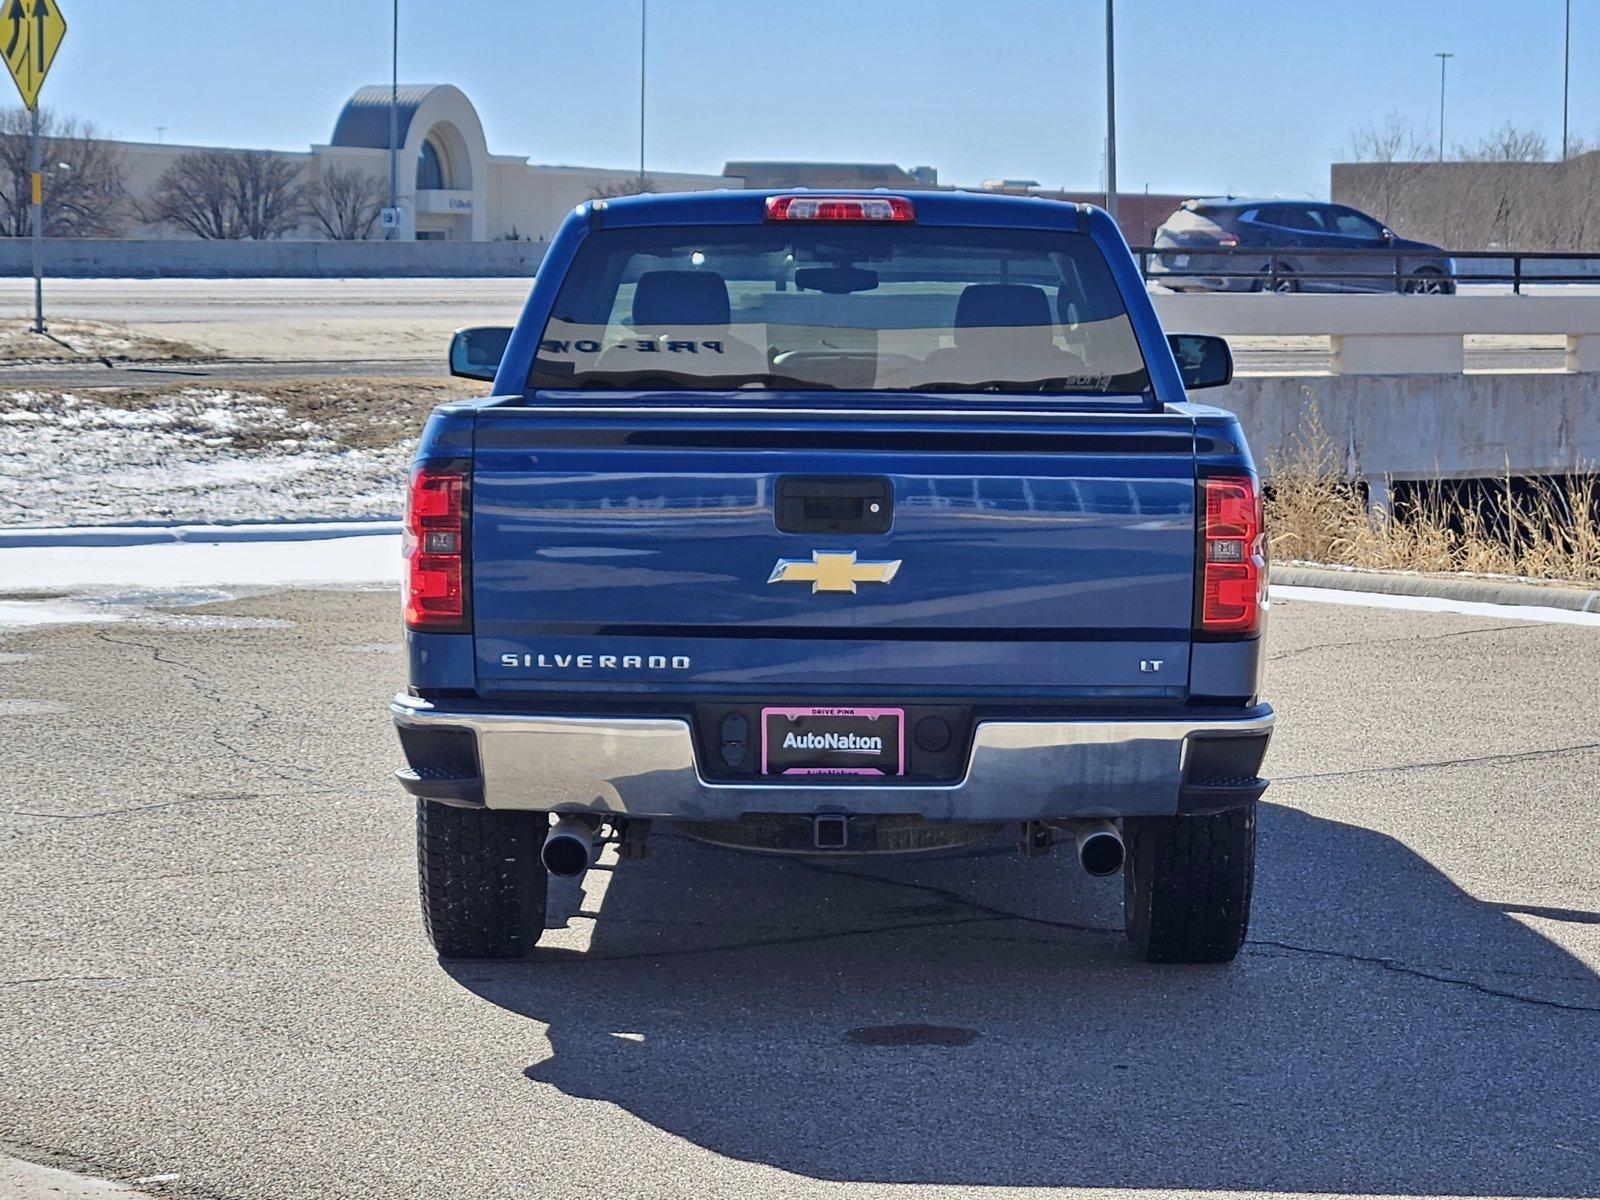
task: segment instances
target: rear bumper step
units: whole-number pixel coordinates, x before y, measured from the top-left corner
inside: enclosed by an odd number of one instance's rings
[[[1154,815],[1208,811],[1252,801],[1267,787],[1258,770],[1275,720],[1271,708],[1262,704],[1233,716],[1198,719],[994,720],[977,723],[963,777],[956,783],[925,784],[889,781],[866,784],[708,781],[699,770],[691,726],[685,718],[569,716],[453,709],[401,694],[390,705],[410,763],[396,778],[413,795],[450,804],[501,809],[576,812],[712,822],[736,821],[746,814],[911,814],[930,821],[983,821]]]

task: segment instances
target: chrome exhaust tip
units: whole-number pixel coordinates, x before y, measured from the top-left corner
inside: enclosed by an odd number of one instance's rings
[[[1079,863],[1090,876],[1103,877],[1117,874],[1124,867],[1125,849],[1122,837],[1115,823],[1107,819],[1079,822],[1074,836]]]
[[[541,854],[543,864],[551,875],[566,878],[581,876],[592,866],[594,855],[594,831],[586,820],[577,816],[567,815],[558,817],[547,834]]]

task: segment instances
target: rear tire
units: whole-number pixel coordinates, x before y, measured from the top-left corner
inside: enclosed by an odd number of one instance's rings
[[[437,953],[444,958],[485,959],[520,959],[530,955],[545,927],[548,875],[540,857],[549,822],[545,813],[461,808],[419,798],[416,825],[420,897],[424,927]]]
[[[1451,294],[1454,290],[1453,282],[1440,271],[1434,268],[1422,267],[1415,272],[1413,278],[1404,283],[1404,289],[1407,294]]]
[[[1254,284],[1254,290],[1267,293],[1292,294],[1300,292],[1300,283],[1294,276],[1293,268],[1280,262],[1275,283],[1272,277],[1270,264],[1263,266],[1261,278]]]
[[[1124,872],[1125,930],[1129,940],[1144,961],[1163,963],[1227,963],[1235,958],[1246,937],[1253,886],[1256,833],[1256,804],[1250,804],[1213,814],[1126,818],[1123,825],[1127,856]]]

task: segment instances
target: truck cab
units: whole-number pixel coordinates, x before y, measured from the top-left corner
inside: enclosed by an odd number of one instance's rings
[[[1152,961],[1228,961],[1247,929],[1260,772],[1274,717],[1258,695],[1267,600],[1261,488],[1236,419],[1186,395],[1231,378],[1231,357],[1219,339],[1164,335],[1118,229],[1102,210],[1036,198],[942,193],[725,192],[598,201],[578,207],[554,239],[515,329],[461,330],[450,351],[454,371],[492,383],[491,396],[437,408],[423,432],[410,479],[404,552],[409,688],[390,704],[406,761],[397,779],[416,798],[423,912],[435,948],[446,957],[527,957],[542,932],[547,875],[581,874],[606,839],[637,855],[655,821],[725,845],[815,855],[929,851],[1014,831],[1026,855],[1069,840],[1088,871],[1123,875],[1129,939]]]

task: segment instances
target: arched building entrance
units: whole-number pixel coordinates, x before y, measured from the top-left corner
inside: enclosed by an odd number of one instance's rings
[[[487,234],[487,200],[488,152],[481,124],[472,104],[460,90],[450,85],[407,86],[399,89],[396,108],[399,155],[399,236],[405,238],[485,241]],[[335,147],[389,151],[391,88],[380,85],[358,89],[342,110],[330,144]]]

